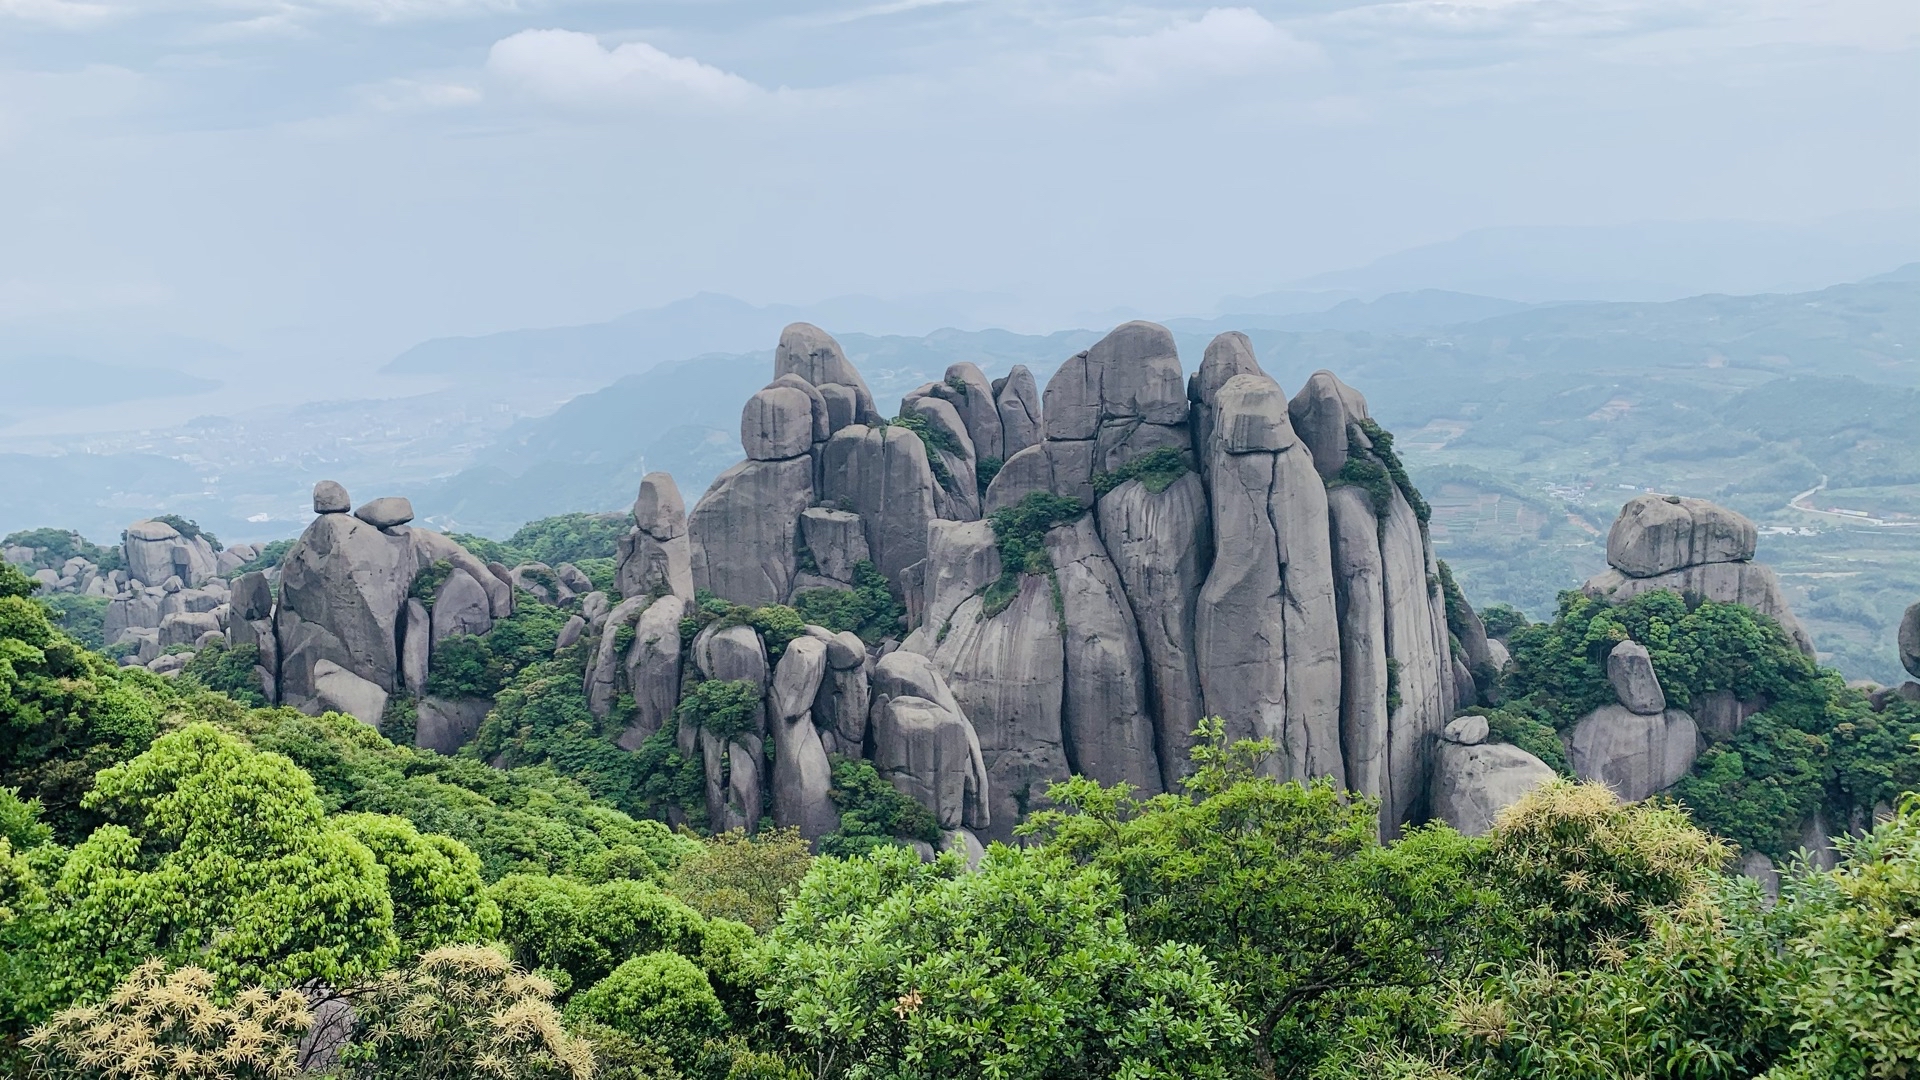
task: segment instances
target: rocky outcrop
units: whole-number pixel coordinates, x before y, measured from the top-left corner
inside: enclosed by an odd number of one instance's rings
[[[1911,674],[1920,679],[1920,602],[1907,608],[1899,625],[1897,636],[1897,646],[1902,666]]]
[[[1623,705],[1616,704],[1600,708],[1578,721],[1566,736],[1568,761],[1575,774],[1583,780],[1603,782],[1625,801],[1640,801],[1671,786],[1687,775],[1698,755],[1699,728],[1687,712],[1671,709],[1652,715],[1636,713]]]
[[[984,829],[992,825],[991,781],[977,735],[957,699],[925,656],[898,651],[881,659],[875,668],[871,719],[875,769],[903,792],[930,809],[942,829]]]
[[[803,456],[777,461],[746,460],[720,474],[689,516],[691,574],[694,586],[742,604],[756,606],[783,602],[789,594],[796,570],[795,543],[799,514],[812,502],[812,461]]]
[[[316,519],[283,558],[275,629],[281,652],[279,688],[282,703],[308,710],[322,708],[317,665],[329,663],[388,694],[402,688],[398,673],[401,613],[418,566],[410,537],[404,531],[379,528],[356,517],[343,514],[325,514]]]
[[[147,520],[129,526],[123,548],[127,571],[133,581],[154,586],[163,586],[169,579],[177,577],[187,587],[196,587],[215,577],[218,573],[216,555],[204,536],[185,537],[173,526],[163,521]]]
[[[1062,719],[1068,757],[1076,772],[1108,784],[1125,783],[1145,796],[1163,791],[1153,719],[1147,699],[1147,669],[1139,631],[1125,590],[1090,515],[1054,529],[1045,538],[1058,592],[1062,630],[1064,681]]]
[[[820,501],[823,505],[860,515],[864,527],[868,551],[878,570],[895,582],[908,567],[925,559],[928,523],[936,519],[935,500],[936,483],[922,439],[903,427],[876,428],[858,424],[836,431],[824,447]],[[785,506],[772,512],[784,516]],[[732,594],[715,590],[719,595],[733,598]]]
[[[691,547],[686,510],[680,493],[670,474],[655,471],[643,477],[632,511],[635,525],[619,540],[617,585],[623,597],[673,595],[690,600],[694,594]]]
[[[764,810],[764,743],[767,727],[764,697],[768,681],[768,663],[764,645],[753,628],[743,625],[720,627],[716,624],[698,635],[693,643],[695,665],[707,679],[745,682],[757,687],[755,712],[742,731],[722,734],[702,729],[697,735],[704,768],[709,822],[718,831],[756,827]]]
[[[1156,756],[1161,766],[1161,786],[1169,791],[1187,771],[1186,749],[1203,715],[1194,642],[1196,609],[1206,572],[1214,557],[1207,495],[1198,474],[1189,472],[1156,493],[1138,479],[1125,481],[1098,499],[1098,530],[1123,585],[1122,596],[1131,607],[1140,634]]]
[[[814,722],[813,707],[828,672],[827,643],[809,636],[790,641],[775,669],[768,695],[768,717],[774,742],[774,759],[771,780],[773,817],[778,826],[796,828],[811,842],[839,828],[839,812],[831,797],[832,771],[828,755]]]
[[[1451,721],[1434,747],[1430,788],[1432,818],[1444,821],[1467,836],[1479,836],[1488,831],[1499,812],[1519,801],[1525,794],[1557,778],[1553,770],[1533,755],[1510,744],[1486,742],[1488,731],[1484,717],[1464,716]]]
[[[1207,451],[1216,555],[1201,594],[1196,619],[1197,664],[1205,707],[1225,720],[1229,737],[1271,739],[1279,749],[1272,766],[1279,776],[1346,778],[1339,726],[1341,687],[1339,635],[1334,597],[1326,491],[1307,450],[1293,432],[1285,397],[1277,383],[1262,374],[1240,374],[1226,380],[1208,406],[1214,410],[1214,433]]]
[[[1610,531],[1607,546],[1610,569],[1583,584],[1587,595],[1619,602],[1647,592],[1665,589],[1718,602],[1742,604],[1777,621],[1797,648],[1808,656],[1816,655],[1811,639],[1792,612],[1772,569],[1753,560],[1757,531],[1751,521],[1736,513],[1703,500],[1649,494],[1628,501]]]
[[[1005,461],[1040,441],[1043,435],[1041,395],[1030,370],[1023,365],[1015,365],[1006,377],[993,383],[994,398],[1002,430],[1001,458]]]
[[[876,424],[882,419],[866,383],[846,358],[838,343],[818,327],[804,323],[795,323],[784,329],[775,351],[775,376],[794,374],[819,390],[829,409],[831,430],[836,431],[851,424]]]
[[[1667,701],[1654,669],[1649,651],[1642,644],[1629,640],[1621,642],[1610,651],[1607,660],[1608,679],[1620,704],[1636,714],[1657,715],[1666,711]]]

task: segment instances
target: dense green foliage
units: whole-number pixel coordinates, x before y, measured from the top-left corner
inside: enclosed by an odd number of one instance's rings
[[[941,840],[939,825],[932,813],[880,776],[870,761],[837,757],[833,759],[831,797],[840,811],[840,829],[820,839],[820,853],[846,858],[867,853],[878,847],[893,845],[903,840],[937,844]]]
[[[1590,711],[1616,700],[1606,674],[1607,656],[1619,641],[1634,640],[1647,648],[1670,708],[1695,709],[1716,693],[1762,707],[1734,733],[1708,732],[1710,744],[1673,792],[1701,825],[1747,849],[1781,857],[1793,851],[1816,814],[1835,825],[1858,821],[1920,786],[1920,707],[1895,696],[1876,712],[1865,697],[1795,649],[1777,624],[1745,607],[1687,598],[1663,589],[1615,605],[1574,592],[1563,593],[1554,621],[1513,628],[1507,638],[1514,662],[1504,679],[1504,704],[1485,712],[1495,737],[1509,740],[1565,771],[1549,732],[1564,732]]]
[[[256,667],[260,664],[260,651],[256,645],[243,645],[231,648],[221,643],[214,643],[197,651],[178,675],[179,686],[224,695],[244,705],[260,708],[268,705]]]
[[[83,595],[71,593],[59,593],[39,597],[53,624],[84,647],[98,651],[105,647],[104,630],[105,614],[111,602],[107,597]]]
[[[668,890],[707,917],[735,920],[763,933],[774,927],[811,864],[810,846],[796,829],[764,829],[751,837],[739,829],[707,838],[699,851],[680,862],[668,880]]]
[[[745,732],[754,726],[761,710],[760,687],[756,682],[749,680],[708,680],[693,685],[683,696],[676,713],[679,722],[723,738]]]
[[[847,1075],[925,1079],[993,1075],[1018,1080],[1065,1077],[1224,1078],[1223,1053],[1245,1030],[1203,950],[1186,944],[1142,945],[1128,935],[1120,892],[1096,870],[1062,872],[1048,856],[1000,846],[974,874],[954,855],[926,865],[907,849],[885,848],[857,860],[818,859],[786,919],[767,941],[761,1003],[785,1014],[792,1034],[819,1059],[842,1062]]]
[[[1021,574],[1044,574],[1052,578],[1054,569],[1045,547],[1045,536],[1052,528],[1075,521],[1088,509],[1076,500],[1043,492],[1031,492],[1015,505],[994,512],[987,518],[994,532],[1002,567],[1001,576],[982,591],[984,617],[991,617],[1005,610],[1018,595]]]
[[[942,451],[955,455],[961,455],[961,447],[957,440],[945,430],[935,428],[922,416],[915,414],[904,414],[889,421],[890,426],[897,426],[913,432],[925,446],[928,463],[937,482],[947,491],[954,492],[958,487],[958,481],[941,456]]]
[[[528,522],[505,541],[457,533],[453,538],[482,560],[513,566],[536,561],[553,567],[569,561],[584,570],[583,560],[615,558],[618,542],[632,524],[631,515],[623,513],[569,513]]]
[[[1095,473],[1092,482],[1096,495],[1105,495],[1127,481],[1138,479],[1149,493],[1158,494],[1163,492],[1181,477],[1191,471],[1188,452],[1172,447],[1162,447],[1130,460],[1114,471]]]
[[[870,646],[902,633],[905,608],[894,596],[889,583],[870,560],[862,560],[854,565],[854,589],[848,590],[823,588],[804,591],[795,598],[795,608],[804,622],[824,627],[835,632],[852,631]]]
[[[569,615],[559,608],[540,604],[524,593],[517,596],[513,614],[496,622],[490,632],[483,636],[461,635],[447,639],[431,652],[427,689],[430,695],[451,698],[493,698],[523,669],[552,655],[554,644]]]
[[[1036,814],[1022,831],[1049,840],[1049,849],[1077,863],[1099,869],[1119,884],[1132,933],[1144,943],[1199,943],[1238,990],[1238,1006],[1253,1028],[1243,1065],[1255,1075],[1305,1075],[1340,1050],[1348,1031],[1405,1025],[1408,997],[1464,970],[1474,946],[1486,947],[1498,897],[1475,873],[1481,846],[1445,828],[1416,829],[1394,844],[1381,845],[1376,804],[1349,798],[1329,783],[1282,783],[1263,774],[1261,761],[1273,751],[1267,743],[1226,746],[1218,720],[1203,727],[1186,792],[1136,802],[1124,785],[1108,788],[1081,778],[1054,787],[1049,798],[1061,808]]]
[[[14,531],[0,539],[0,548],[23,547],[33,549],[34,559],[26,565],[27,573],[39,569],[59,570],[70,558],[79,557],[95,564],[103,572],[124,568],[124,554],[119,546],[104,547],[94,544],[77,532],[53,527]]]

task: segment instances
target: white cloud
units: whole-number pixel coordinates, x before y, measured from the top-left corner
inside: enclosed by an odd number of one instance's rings
[[[457,82],[401,78],[359,88],[359,96],[373,109],[383,112],[427,112],[478,105],[484,98],[478,87]]]
[[[552,103],[575,107],[600,108],[669,103],[739,103],[764,95],[766,91],[747,79],[689,57],[675,57],[645,42],[631,42],[607,48],[592,34],[557,29],[524,31],[494,43],[485,64],[488,75],[509,88]]]
[[[64,29],[79,29],[93,26],[112,18],[118,11],[112,5],[77,0],[0,0],[0,15],[9,16],[26,21],[40,23]]]
[[[1315,65],[1320,57],[1316,47],[1299,39],[1251,8],[1212,8],[1197,18],[1183,19],[1146,34],[1102,37],[1092,42],[1093,66],[1081,73],[1082,80],[1119,86],[1143,86],[1213,77],[1230,77],[1295,69]]]

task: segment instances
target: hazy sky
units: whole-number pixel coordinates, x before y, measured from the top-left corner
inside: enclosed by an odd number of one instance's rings
[[[143,322],[234,339],[267,334],[396,346],[426,336],[599,319],[708,288],[760,301],[805,301],[845,291],[1032,290],[1076,304],[1204,305],[1222,293],[1248,293],[1482,226],[1719,218],[1800,221],[1853,210],[1914,204],[1920,154],[1920,4],[1912,0],[1486,0],[1368,3],[1321,0],[1226,7],[1068,0],[697,0],[583,3],[530,0],[0,0],[0,319]]]

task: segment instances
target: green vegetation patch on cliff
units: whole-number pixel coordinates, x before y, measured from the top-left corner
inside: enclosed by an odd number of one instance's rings
[[[962,448],[949,432],[933,427],[924,417],[914,414],[905,414],[892,420],[889,425],[905,428],[918,436],[925,446],[930,469],[941,487],[949,492],[956,492],[958,481],[939,455],[941,451],[957,455],[962,455]]]
[[[1001,576],[982,590],[983,617],[991,618],[1005,610],[1018,595],[1021,574],[1044,574],[1052,578],[1054,570],[1045,547],[1045,536],[1052,528],[1075,521],[1088,509],[1077,500],[1044,492],[1031,492],[1015,505],[995,512],[987,518],[995,535],[1002,566]]]
[[[857,634],[869,645],[875,645],[888,637],[899,633],[905,609],[894,597],[887,581],[870,560],[862,560],[854,565],[854,589],[815,589],[802,592],[795,599],[795,608],[806,622],[837,632],[851,631]]]
[[[1172,447],[1161,447],[1127,462],[1116,470],[1094,474],[1092,482],[1096,495],[1105,495],[1127,481],[1138,479],[1149,493],[1160,494],[1192,469],[1188,452]]]

